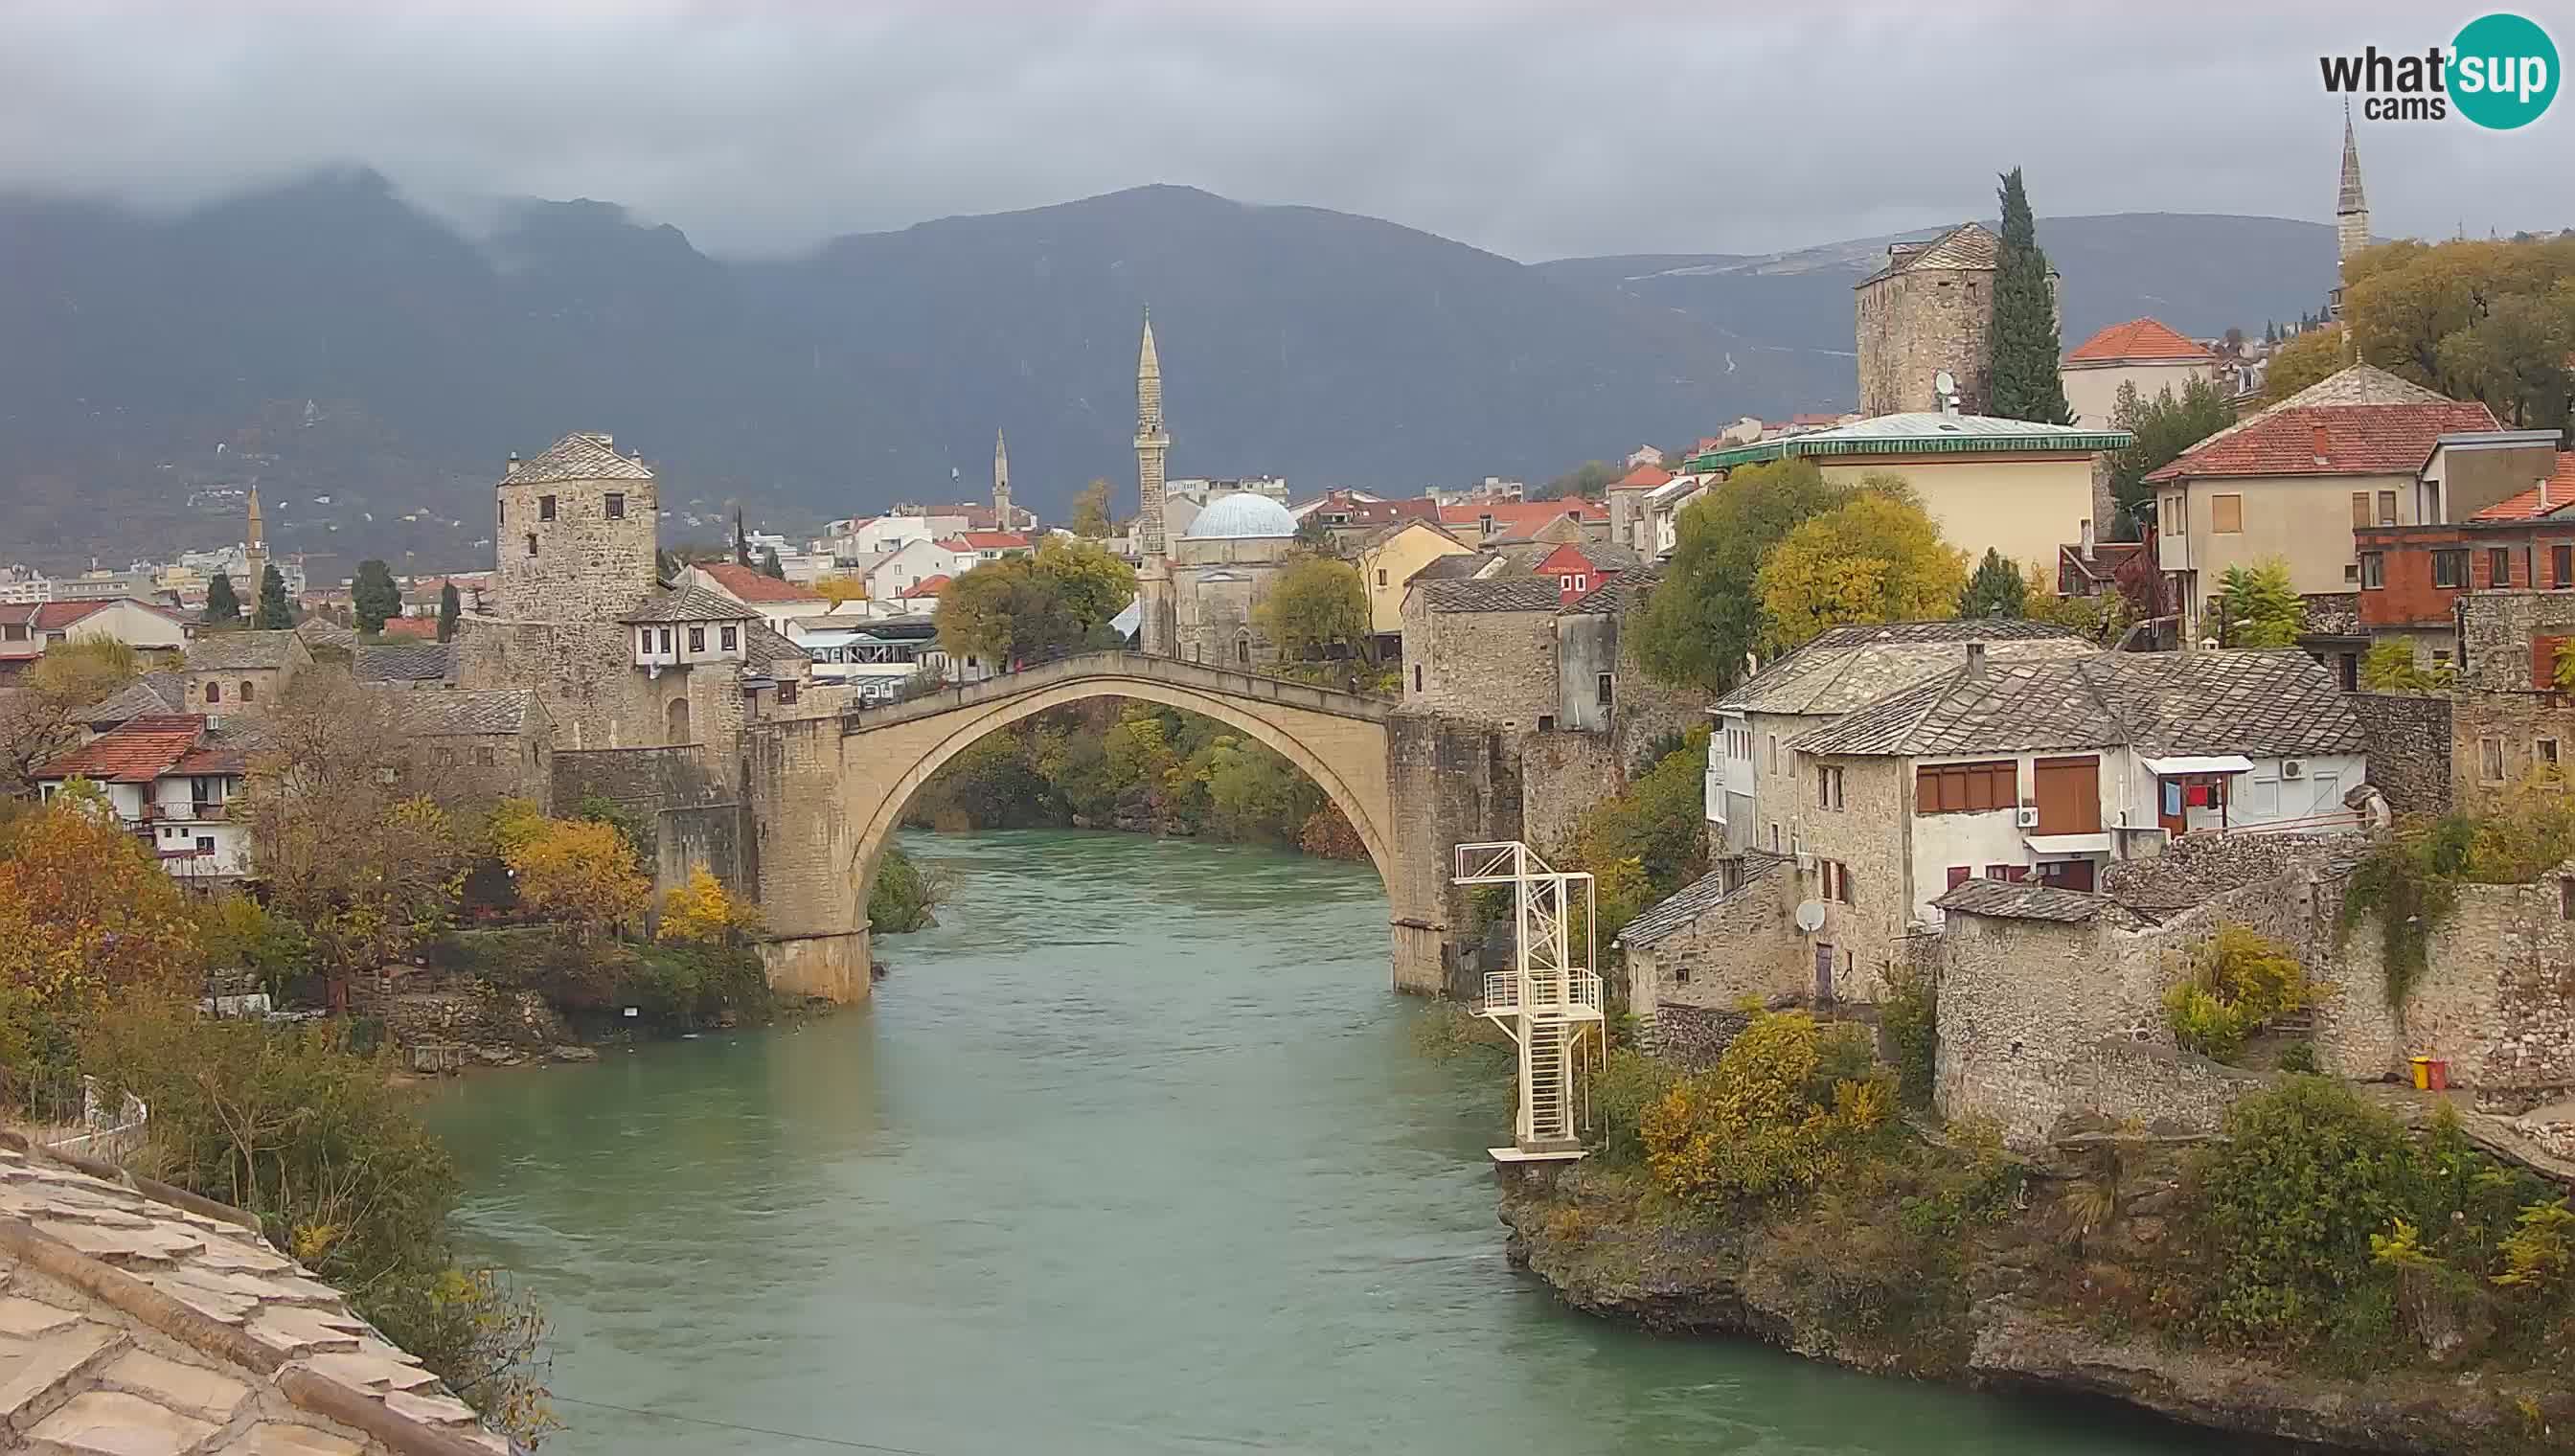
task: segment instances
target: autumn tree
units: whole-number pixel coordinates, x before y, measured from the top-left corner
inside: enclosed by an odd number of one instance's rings
[[[2569,351],[2575,348],[2575,238],[2560,236],[2545,239],[2465,240],[2436,244],[2400,242],[2363,250],[2347,266],[2344,311],[2358,359],[2457,398],[2480,400],[2508,423],[2523,428],[2566,429],[2570,394]]]
[[[314,671],[298,675],[260,721],[242,801],[254,872],[269,885],[269,905],[304,927],[335,1009],[346,1009],[349,979],[403,953],[443,924],[464,868],[457,830],[443,810],[405,785],[413,747],[396,695],[371,692],[338,672]]]
[[[865,601],[869,593],[864,578],[849,575],[832,575],[820,579],[815,585],[815,589],[835,610],[850,601]]]
[[[521,903],[535,914],[568,921],[586,933],[614,926],[641,912],[651,899],[651,879],[638,868],[634,848],[612,823],[583,819],[547,819],[535,830],[514,836],[504,856]]]
[[[672,888],[664,895],[655,931],[655,939],[668,943],[716,944],[759,931],[763,917],[758,904],[732,893],[707,867],[697,866],[684,884]]]
[[[1956,615],[1962,619],[2019,618],[2026,613],[2028,586],[2019,569],[2003,558],[1997,550],[1989,547],[1959,598]]]
[[[459,590],[452,580],[442,585],[437,626],[437,640],[442,643],[451,642],[455,637],[461,618],[461,599]]]
[[[252,626],[258,631],[290,630],[295,624],[282,573],[276,565],[272,564],[266,568],[259,586],[256,610]]]
[[[352,603],[356,624],[360,631],[369,635],[380,634],[387,621],[402,614],[401,593],[386,562],[380,559],[369,559],[360,563],[352,584]]]
[[[21,797],[33,791],[32,771],[40,764],[78,742],[80,727],[71,716],[115,694],[139,676],[139,659],[132,647],[108,638],[54,644],[23,674],[17,687],[0,692],[0,796]]]
[[[2140,540],[2154,513],[2154,493],[2145,478],[2235,422],[2234,411],[2227,394],[2211,380],[2191,379],[2177,398],[2168,385],[2151,401],[2143,399],[2132,383],[2122,383],[2115,398],[2113,424],[2135,437],[2132,444],[2109,455],[2110,485],[2119,518],[2113,533],[2118,540]]]
[[[1869,486],[1844,505],[1800,524],[1768,555],[1755,580],[1769,646],[1779,651],[1791,650],[1832,626],[1952,618],[1968,578],[1964,555],[1944,542],[1930,519],[1895,482]]]
[[[1827,483],[1810,460],[1792,459],[1743,468],[1680,512],[1674,555],[1647,599],[1637,645],[1641,664],[1658,682],[1716,693],[1728,691],[1745,675],[1747,660],[1769,636],[1756,586],[1757,575],[1769,551],[1799,525],[1849,500],[1849,488]]]
[[[941,594],[935,619],[942,649],[951,657],[1004,664],[1081,648],[1103,638],[1109,622],[1134,599],[1134,570],[1094,541],[1049,537],[1033,556],[1008,558],[978,566],[957,579]]]
[[[242,614],[239,600],[229,574],[218,572],[210,583],[202,620],[211,627],[239,623]]]
[[[1108,538],[1113,532],[1111,509],[1111,487],[1106,479],[1095,479],[1075,498],[1069,528],[1076,536],[1092,539]]]
[[[2306,605],[2293,589],[2287,564],[2276,556],[2250,566],[2231,566],[2222,574],[2216,608],[2217,639],[2221,648],[2291,648],[2304,630]]]
[[[1990,413],[2000,417],[2050,424],[2070,424],[2073,417],[2063,393],[2059,364],[2061,341],[2054,296],[2049,284],[2047,259],[2036,242],[2034,218],[2025,194],[2021,170],[2015,168],[2000,178],[2000,235],[1989,332],[1991,367]]]
[[[15,1074],[58,1075],[71,1067],[79,1034],[110,996],[142,987],[193,993],[203,962],[196,926],[183,893],[143,841],[122,825],[100,799],[77,795],[16,818],[0,836],[0,1091],[19,1092],[6,1084]]]
[[[1341,643],[1371,664],[1376,658],[1365,589],[1357,570],[1344,562],[1316,556],[1298,556],[1281,571],[1268,598],[1255,609],[1256,622],[1288,662],[1322,657],[1331,644]]]
[[[2338,372],[2344,365],[2344,333],[2337,327],[2311,329],[2294,336],[2273,352],[2264,370],[2264,404],[2276,404]]]

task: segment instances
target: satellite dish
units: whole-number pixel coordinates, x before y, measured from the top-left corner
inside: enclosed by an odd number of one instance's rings
[[[1935,373],[1935,392],[1943,398],[1957,393],[1957,385],[1953,374],[1943,368]]]
[[[1825,915],[1824,905],[1819,901],[1809,899],[1798,904],[1794,912],[1794,923],[1801,932],[1812,934],[1823,926]]]

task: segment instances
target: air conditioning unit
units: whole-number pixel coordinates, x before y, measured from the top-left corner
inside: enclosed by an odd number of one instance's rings
[[[2285,779],[2297,779],[2303,776],[2305,769],[2304,760],[2295,758],[2283,758],[2281,762],[2281,776]]]
[[[1812,854],[1798,851],[1795,855],[1795,867],[1798,873],[1809,873],[1815,871],[1815,860]]]
[[[2016,809],[2016,825],[2025,829],[2037,827],[2039,822],[2039,810],[2034,806],[2021,806]]]

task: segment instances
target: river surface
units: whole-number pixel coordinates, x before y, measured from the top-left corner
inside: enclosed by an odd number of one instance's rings
[[[2157,1456],[2227,1445],[2105,1410],[2071,1410],[1851,1374],[1741,1343],[1659,1339],[1570,1312],[1505,1263],[1485,1147],[1505,1135],[1505,1093],[1484,1066],[1426,1059],[1412,1045],[1419,1004],[1387,990],[1385,899],[1371,870],[1268,851],[1120,834],[1025,831],[912,838],[913,851],[960,874],[941,929],[877,942],[893,972],[869,1006],[802,1025],[606,1051],[602,1063],[476,1075],[440,1092],[429,1108],[467,1174],[469,1242],[535,1288],[555,1322],[552,1384],[570,1429],[545,1442],[549,1456],[889,1449],[931,1456],[1135,1456],[1139,1453],[1797,1453],[1801,1456]]]

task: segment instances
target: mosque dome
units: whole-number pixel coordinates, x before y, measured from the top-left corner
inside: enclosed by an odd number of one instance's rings
[[[1218,498],[1197,515],[1184,535],[1184,540],[1290,538],[1296,534],[1297,522],[1284,506],[1265,496],[1251,492],[1238,492]]]

